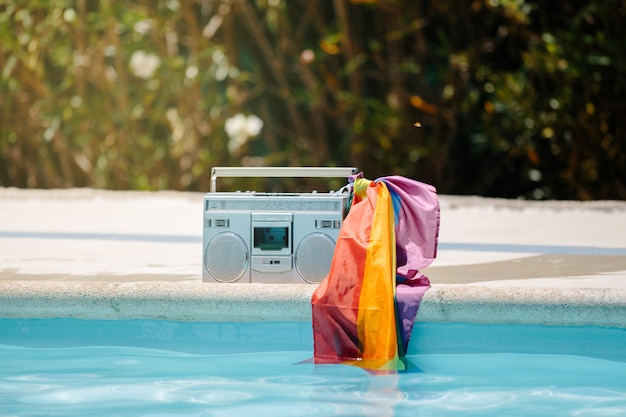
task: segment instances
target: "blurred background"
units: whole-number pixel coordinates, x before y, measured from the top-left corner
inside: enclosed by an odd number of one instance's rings
[[[212,166],[357,166],[370,178],[396,173],[435,185],[440,193],[530,199],[626,199],[626,1],[610,0],[379,0],[99,0],[0,0],[0,186],[39,188],[88,187],[114,189],[208,191]],[[240,186],[234,179],[224,186]]]

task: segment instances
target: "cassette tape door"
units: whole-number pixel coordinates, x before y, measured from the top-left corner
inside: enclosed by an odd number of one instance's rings
[[[246,177],[346,177],[359,173],[357,168],[214,168],[211,183],[211,192],[206,194],[204,200],[203,256],[203,281],[227,283],[240,282],[263,283],[320,283],[328,272],[349,196],[347,192],[270,194],[256,191],[238,192],[219,192],[215,190],[217,176]]]

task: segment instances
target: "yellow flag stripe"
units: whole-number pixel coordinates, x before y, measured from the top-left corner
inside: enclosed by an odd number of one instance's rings
[[[397,333],[394,300],[395,296],[395,235],[393,210],[391,197],[385,183],[381,182],[370,188],[370,192],[376,192],[376,196],[370,196],[377,199],[370,234],[370,240],[366,252],[366,259],[363,282],[359,302],[359,313],[357,319],[357,328],[359,339],[362,343],[362,359],[392,359],[397,358]]]

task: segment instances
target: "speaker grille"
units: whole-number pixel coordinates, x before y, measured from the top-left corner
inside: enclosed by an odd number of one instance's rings
[[[304,280],[310,283],[320,283],[328,274],[334,253],[335,243],[331,237],[323,233],[311,233],[303,238],[300,242],[296,250],[295,257],[295,265],[298,272]]]
[[[231,232],[223,232],[214,236],[209,242],[205,250],[205,266],[207,270],[214,279],[220,282],[234,282],[241,278],[248,268],[248,251],[244,240],[238,234]]]

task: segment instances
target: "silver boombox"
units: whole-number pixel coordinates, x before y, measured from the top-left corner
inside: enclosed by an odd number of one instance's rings
[[[204,198],[203,253],[203,282],[240,283],[319,283],[327,276],[330,267],[338,234],[346,213],[349,194],[345,192],[312,193],[289,193],[281,194],[250,191],[242,192],[216,192],[216,178],[221,177],[347,177],[358,173],[357,168],[289,168],[285,167],[273,168],[265,167],[251,168],[216,167],[212,169],[211,190]]]

